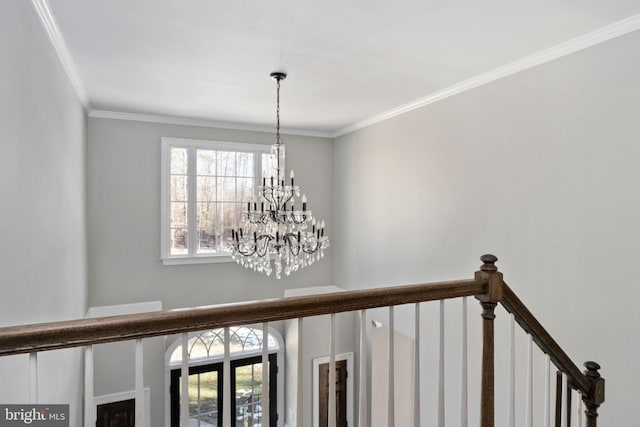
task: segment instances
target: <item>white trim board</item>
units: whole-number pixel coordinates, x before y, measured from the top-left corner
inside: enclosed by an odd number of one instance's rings
[[[354,391],[354,352],[335,354],[335,361],[347,361],[347,425],[353,425]],[[313,371],[312,376],[313,380],[313,402],[312,407],[313,421],[312,423],[313,427],[319,427],[319,369],[320,365],[330,363],[330,356],[321,356],[313,359]]]
[[[58,56],[76,94],[85,110],[90,110],[89,99],[74,62],[47,0],[32,0],[32,4]]]
[[[147,114],[122,112],[103,110],[91,110],[88,115],[90,118],[99,118],[157,123],[223,129],[258,132],[273,134],[274,130],[274,126],[267,126],[227,122],[223,122],[201,119],[195,119],[182,117]],[[281,128],[282,133],[288,135],[306,136],[328,138],[333,134],[329,131],[305,130],[301,129]]]
[[[335,138],[422,107],[514,74],[571,54],[587,48],[635,31],[640,29],[640,13],[586,34],[512,62],[458,83],[428,95],[374,116],[349,125],[332,133],[331,136]]]
[[[132,303],[126,304],[103,306],[93,306],[88,309],[86,317],[90,318],[110,316],[134,314],[158,311],[162,310],[162,301],[151,301],[149,302]]]

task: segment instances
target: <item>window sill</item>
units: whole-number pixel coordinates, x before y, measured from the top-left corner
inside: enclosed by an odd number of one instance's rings
[[[161,257],[160,260],[164,266],[179,265],[197,264],[220,263],[225,263],[234,262],[231,257],[231,255],[202,255],[198,256],[183,256]]]

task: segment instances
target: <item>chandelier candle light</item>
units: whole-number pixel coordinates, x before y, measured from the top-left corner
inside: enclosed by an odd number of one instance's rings
[[[283,270],[286,275],[312,264],[324,256],[324,249],[329,248],[329,240],[325,233],[325,221],[316,221],[308,207],[306,194],[300,198],[300,204],[296,204],[296,197],[300,197],[300,188],[294,182],[295,175],[292,169],[290,176],[290,186],[285,183],[285,148],[280,133],[280,82],[286,78],[286,73],[275,72],[270,75],[277,83],[276,142],[271,149],[276,161],[269,180],[263,176],[262,185],[258,187],[258,201],[254,196],[247,202],[246,211],[242,213],[238,227],[233,229],[229,242],[232,252],[232,257],[237,263],[255,271],[264,273],[269,276],[274,269],[276,278],[280,280]]]

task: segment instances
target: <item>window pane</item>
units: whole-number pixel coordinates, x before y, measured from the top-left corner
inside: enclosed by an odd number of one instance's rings
[[[220,151],[218,153],[218,166],[217,175],[222,176],[236,176],[236,162],[235,164],[236,156],[236,152]]]
[[[212,176],[216,174],[216,151],[210,150],[197,150],[197,175],[207,175]]]
[[[222,232],[222,235],[219,240],[219,250],[222,251],[230,252],[232,250],[227,242],[231,237],[231,229],[230,227],[228,228],[224,228]]]
[[[212,203],[198,203],[197,214],[197,228],[208,228],[213,229],[215,225],[215,208],[216,204]]]
[[[254,177],[254,153],[247,153],[239,152],[237,154],[236,175],[240,177]]]
[[[217,251],[218,239],[216,235],[216,203],[198,203],[197,214],[198,246],[197,253],[214,253]]]
[[[244,202],[246,206],[246,202],[251,200],[252,196],[254,193],[253,189],[254,189],[254,178],[237,178],[237,202]],[[242,208],[246,209],[246,207]]]
[[[170,199],[173,201],[188,201],[188,190],[187,186],[188,182],[188,177],[181,175],[171,175],[171,190]]]
[[[199,242],[198,244],[197,253],[202,254],[212,253],[216,253],[218,248],[217,247],[218,241],[214,228],[198,228],[198,234]]]
[[[219,217],[221,221],[222,228],[234,228],[237,226],[236,215],[236,209],[237,203],[219,203]]]
[[[235,370],[236,388],[235,392],[236,414],[236,427],[255,426],[261,425],[262,411],[262,363],[257,363],[250,365],[237,367]]]
[[[170,228],[187,228],[187,204],[184,202],[171,202]]]
[[[216,202],[216,178],[214,177],[199,176],[197,179],[197,202]]]
[[[170,173],[173,174],[187,174],[188,158],[188,149],[184,148],[177,148],[173,147],[175,148],[171,148]]]
[[[236,178],[218,178],[218,185],[217,200],[220,202],[231,202],[236,201]]]
[[[171,255],[186,255],[188,252],[187,246],[188,242],[188,233],[187,229],[180,228],[178,229],[171,229]]]
[[[202,358],[206,358],[209,354],[208,353],[208,347],[204,340],[198,338],[195,339],[189,340],[190,347],[188,353],[191,360]]]

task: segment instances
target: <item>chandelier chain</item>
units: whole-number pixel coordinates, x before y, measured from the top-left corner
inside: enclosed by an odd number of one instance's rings
[[[276,129],[277,133],[276,137],[277,137],[276,143],[280,144],[280,79],[277,79],[277,109],[276,113],[277,119],[277,124]]]
[[[282,272],[286,275],[312,264],[324,256],[324,251],[330,244],[325,232],[325,222],[314,219],[305,195],[300,193],[300,187],[295,185],[293,170],[290,175],[290,185],[284,179],[285,148],[280,135],[280,94],[281,80],[286,79],[286,73],[275,72],[270,75],[277,81],[276,142],[272,147],[271,152],[276,161],[276,170],[271,165],[272,175],[268,177],[263,174],[262,183],[257,189],[258,201],[254,196],[247,200],[246,210],[242,214],[238,223],[231,231],[231,237],[227,239],[232,251],[232,258],[245,267],[269,275],[274,271],[276,278],[280,279]]]

